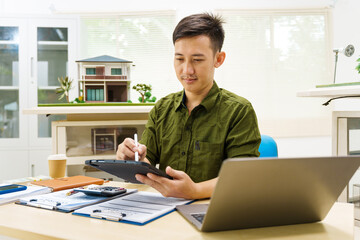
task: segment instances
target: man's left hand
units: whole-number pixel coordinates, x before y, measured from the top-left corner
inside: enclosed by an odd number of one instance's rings
[[[136,174],[136,178],[137,180],[154,188],[161,193],[164,197],[174,197],[188,199],[196,199],[198,191],[197,186],[185,172],[172,169],[169,165],[166,169],[166,173],[173,178],[173,180],[150,173],[146,175]]]

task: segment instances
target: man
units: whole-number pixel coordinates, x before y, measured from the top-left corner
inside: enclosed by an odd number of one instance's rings
[[[174,66],[177,77],[185,90],[171,94],[159,100],[150,113],[148,123],[137,148],[133,139],[127,138],[118,146],[117,159],[134,159],[135,151],[139,152],[140,160],[154,165],[159,164],[159,168],[166,171],[168,175],[173,176],[172,180],[152,174],[144,175],[136,174],[137,180],[151,186],[167,197],[179,197],[189,199],[198,199],[210,197],[217,182],[217,178],[223,159],[238,157],[254,157],[259,156],[258,148],[261,140],[258,128],[256,115],[251,105],[247,100],[217,86],[214,80],[214,70],[222,65],[226,55],[221,50],[224,39],[224,32],[221,18],[210,14],[196,14],[184,18],[178,24],[173,33],[173,41],[175,49]]]

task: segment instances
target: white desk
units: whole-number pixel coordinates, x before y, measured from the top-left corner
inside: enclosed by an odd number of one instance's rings
[[[345,96],[359,96],[360,94],[360,85],[355,85],[353,86],[341,86],[331,87],[315,88],[304,91],[297,92],[297,97],[327,97],[331,98]]]
[[[124,239],[141,239],[145,240],[150,239],[187,239],[191,240],[196,239],[260,239],[273,240],[277,239],[296,240],[326,240],[330,239],[335,240],[354,240],[354,210],[352,204],[342,203],[336,203],[324,221],[316,223],[251,229],[205,233],[200,232],[189,223],[177,212],[173,212],[144,226],[138,226],[129,224],[113,222],[72,215],[69,213],[63,213],[29,207],[12,204],[0,206],[0,239],[2,235],[22,239],[32,239],[36,240],[47,239]],[[155,191],[147,186],[121,183],[116,184],[130,188],[137,188],[140,190]]]
[[[59,107],[38,107],[22,110],[23,114],[27,114],[48,115],[48,114],[55,115],[66,115],[68,121],[90,121],[113,120],[147,120],[148,114],[153,106],[151,105],[144,106],[81,106]]]

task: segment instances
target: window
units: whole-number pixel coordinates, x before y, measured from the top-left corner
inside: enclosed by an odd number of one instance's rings
[[[104,89],[100,88],[89,88],[87,89],[87,93],[86,100],[89,101],[104,101]]]
[[[96,68],[86,68],[86,75],[96,75]]]
[[[111,68],[111,75],[122,75],[122,69],[120,68]]]
[[[277,137],[331,135],[331,109],[322,106],[324,99],[310,98],[300,98],[295,96],[297,92],[313,88],[319,84],[324,84],[331,79],[332,60],[329,31],[329,10],[321,10],[271,11],[255,11],[248,10],[218,11],[224,18],[225,40],[223,50],[227,53],[225,62],[216,72],[215,78],[220,86],[248,99],[253,105],[257,114],[261,132]]]
[[[153,88],[152,94],[158,98],[158,99],[167,95],[172,92],[180,91],[182,88],[177,79],[173,69],[173,54],[172,33],[176,24],[176,18],[175,11],[155,11],[153,12],[142,12],[122,15],[82,16],[80,20],[81,34],[81,41],[80,58],[85,58],[104,55],[108,55],[130,61],[135,65],[128,68],[121,68],[122,74],[129,76],[132,86],[140,83],[151,84]],[[139,93],[130,88],[130,93],[131,99],[134,103],[138,102]],[[131,75],[127,74],[130,69]],[[163,87],[166,81],[166,88]]]

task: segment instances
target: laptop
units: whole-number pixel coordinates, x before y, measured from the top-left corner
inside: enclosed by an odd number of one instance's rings
[[[283,158],[249,158],[229,159],[224,161],[221,168],[218,181],[213,193],[209,204],[197,204],[177,206],[178,211],[201,231],[208,232],[285,225],[316,222],[323,220],[360,165],[360,156],[345,156],[343,157]]]

